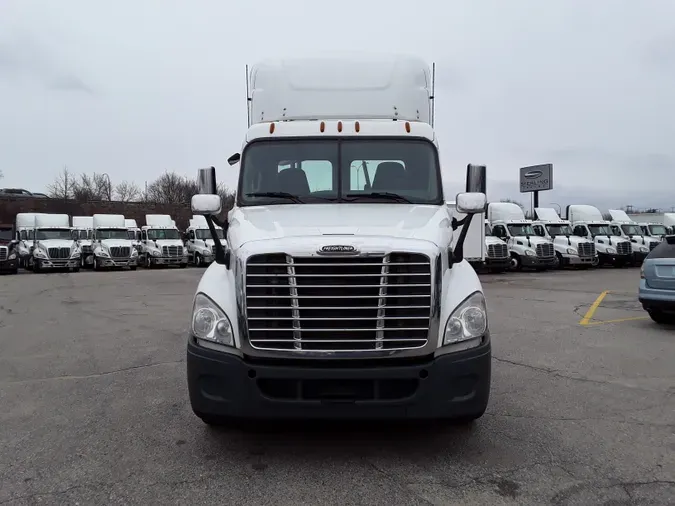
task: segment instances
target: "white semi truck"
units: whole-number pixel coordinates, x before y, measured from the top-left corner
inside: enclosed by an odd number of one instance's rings
[[[140,252],[142,263],[146,268],[150,268],[161,265],[177,265],[182,268],[186,267],[188,262],[188,252],[181,238],[181,235],[174,222],[169,215],[151,214],[145,215],[146,221],[146,225],[141,228],[141,237]]]
[[[463,255],[464,230],[453,246],[454,221],[443,194],[437,136],[432,126],[432,79],[428,66],[416,57],[362,57],[288,60],[255,65],[250,74],[250,124],[241,151],[227,161],[241,164],[235,203],[225,222],[217,219],[221,209],[213,168],[200,170],[200,192],[192,198],[192,212],[206,216],[216,247],[216,258],[201,277],[194,299],[187,346],[187,378],[192,409],[206,424],[218,424],[242,418],[424,418],[472,420],[484,414],[490,393],[491,347],[486,304],[480,280]],[[485,211],[485,167],[467,167],[467,187],[473,191],[454,196],[458,212],[471,215]],[[228,250],[217,239],[215,223],[226,230]]]
[[[67,269],[73,272],[79,271],[81,263],[80,257],[81,253],[79,246],[72,236],[69,216],[65,214],[35,214],[34,219],[34,236],[31,265],[34,273],[59,269]]]
[[[566,215],[572,226],[574,235],[585,238],[594,242],[600,266],[610,264],[616,267],[621,267],[630,264],[633,258],[632,253],[631,243],[619,236],[614,235],[611,229],[609,221],[603,219],[602,214],[596,207],[588,205],[567,205]]]
[[[32,271],[32,252],[34,245],[35,216],[42,213],[18,213],[15,218],[15,227],[16,239],[20,242],[15,246],[19,255],[19,266]]]
[[[532,225],[535,233],[539,236],[551,240],[556,251],[556,268],[562,268],[566,266],[589,267],[598,265],[599,261],[593,241],[585,238],[574,236],[571,224],[568,220],[562,220],[554,208],[539,208],[534,209],[536,220]]]
[[[511,265],[511,258],[509,252],[507,243],[501,239],[493,235],[489,220],[485,219],[482,219],[485,229],[485,242],[486,248],[485,265],[489,272],[503,272],[509,269]]]
[[[113,214],[93,214],[93,244],[94,270],[101,270],[115,268],[128,268],[136,271],[138,260],[138,253],[129,238],[124,216]]]
[[[92,245],[93,231],[93,216],[72,216],[72,227],[73,239],[77,241],[81,251],[81,267],[93,266],[93,249]]]
[[[214,260],[216,247],[206,220],[204,216],[196,215],[190,219],[188,228],[186,231],[187,238],[185,244],[188,251],[188,261],[198,267],[208,265]],[[225,239],[222,227],[216,226],[216,233],[223,247],[227,247],[227,243]]]
[[[127,229],[128,233],[128,237],[132,242],[133,247],[137,252],[140,250],[141,238],[141,231],[137,224],[135,219],[125,219],[125,225]]]
[[[621,237],[627,240],[631,243],[632,251],[632,263],[636,265],[641,265],[650,251],[660,244],[660,239],[656,239],[644,235],[640,226],[628,216],[626,212],[622,210],[614,210],[610,209],[605,217],[610,223],[610,228],[615,236]]]
[[[511,260],[511,269],[520,270],[525,267],[543,270],[554,267],[556,263],[555,249],[552,242],[548,239],[537,236],[532,227],[532,223],[526,219],[522,209],[519,205],[509,202],[496,202],[488,204],[488,218],[493,235],[502,239],[507,243]]]

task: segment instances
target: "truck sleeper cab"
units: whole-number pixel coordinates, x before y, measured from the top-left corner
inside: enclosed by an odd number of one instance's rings
[[[452,217],[443,195],[435,134],[428,122],[429,90],[424,90],[422,103],[415,102],[420,81],[430,83],[428,68],[417,59],[385,61],[371,60],[366,67],[341,60],[302,60],[291,65],[261,66],[252,70],[252,117],[265,119],[249,128],[241,154],[231,156],[230,163],[241,161],[236,202],[223,225],[229,249],[216,242],[216,261],[205,271],[195,295],[187,346],[187,379],[192,410],[206,423],[217,424],[243,418],[451,418],[471,421],[484,413],[489,397],[491,348],[485,300],[477,274],[461,256],[462,238],[452,250]],[[194,195],[191,209],[210,220],[221,211],[218,195]],[[456,201],[459,212],[471,214],[485,211],[485,193],[458,194]],[[345,83],[339,75],[360,76],[356,69],[370,68],[367,82]],[[319,100],[310,93],[321,85],[327,89],[344,86]],[[287,82],[304,82],[310,89],[292,94]],[[215,177],[201,178],[207,193],[215,193]],[[399,110],[399,122],[391,118],[394,109]],[[374,81],[380,84],[376,93],[370,91]],[[468,178],[474,186],[482,177]],[[278,96],[264,96],[279,89]]]
[[[35,214],[34,219],[34,239],[32,251],[32,267],[34,273],[64,269],[74,272],[80,271],[80,257],[81,253],[77,242],[73,240],[69,216],[65,214]]]
[[[129,238],[124,216],[111,214],[94,214],[93,219],[93,268],[97,271],[109,269],[129,268],[131,270],[137,270],[138,254]]]
[[[631,264],[640,266],[650,251],[656,247],[662,241],[644,235],[641,227],[635,222],[622,210],[612,210],[610,209],[605,217],[610,223],[610,228],[614,236],[621,237],[630,242],[632,250],[632,255]]]
[[[611,265],[615,267],[622,267],[630,264],[633,258],[631,244],[622,238],[614,235],[608,221],[604,220],[602,214],[596,207],[588,205],[567,205],[567,218],[570,222],[575,236],[584,238],[588,240],[592,240],[595,245],[598,258],[598,266]]]

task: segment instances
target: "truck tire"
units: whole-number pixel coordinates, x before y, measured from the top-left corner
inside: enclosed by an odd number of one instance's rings
[[[182,263],[178,266],[182,269],[182,268],[186,268],[188,264],[187,261],[186,263]]]
[[[40,260],[38,259],[34,259],[34,260],[32,263],[33,272],[35,273],[39,273],[41,269]]]
[[[563,269],[564,265],[564,260],[561,253],[557,252],[556,253],[556,262],[553,266],[554,269]]]
[[[131,271],[135,271],[137,270],[137,266],[135,265],[131,266],[130,265],[130,269]]]
[[[522,263],[520,258],[518,254],[513,253],[512,252],[511,257],[510,269],[514,271],[521,271],[522,269]]]
[[[194,256],[194,265],[197,267],[202,267],[203,263],[203,261],[201,256],[199,253],[195,253]]]

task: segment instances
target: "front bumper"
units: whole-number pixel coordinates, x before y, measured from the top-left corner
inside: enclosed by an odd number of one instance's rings
[[[520,258],[523,266],[528,267],[538,267],[555,266],[555,257],[544,258],[535,256],[522,255]]]
[[[187,257],[163,257],[151,256],[150,258],[152,263],[158,265],[178,265],[187,263]]]
[[[592,265],[595,259],[594,257],[581,257],[577,255],[564,254],[563,256],[569,265]]]
[[[604,253],[598,252],[598,257],[603,263],[607,263],[615,265],[620,265],[628,263],[632,258],[632,254],[623,255],[615,254]]]
[[[632,256],[633,262],[639,265],[641,265],[642,264],[649,253],[650,252],[633,252]]]
[[[510,257],[497,258],[491,257],[485,257],[485,263],[486,267],[493,268],[505,268],[509,267],[511,261]]]
[[[117,267],[131,267],[137,265],[137,257],[121,258],[117,258],[101,257],[97,257],[101,267],[108,267],[112,268]]]
[[[431,419],[452,418],[482,414],[488,402],[491,378],[491,345],[488,334],[479,348],[431,358],[415,363],[387,365],[386,359],[360,366],[346,360],[336,367],[336,359],[330,362],[307,359],[300,362],[293,360],[261,363],[229,354],[202,348],[189,339],[187,350],[187,375],[189,395],[193,410],[197,415],[235,418],[258,419]]]
[[[11,260],[4,260],[0,261],[0,272],[13,272],[17,270],[18,268],[18,258],[15,258]]]
[[[50,269],[57,269],[76,268],[80,267],[80,257],[68,259],[45,259],[34,257],[34,262],[39,262],[40,268],[45,270]]]

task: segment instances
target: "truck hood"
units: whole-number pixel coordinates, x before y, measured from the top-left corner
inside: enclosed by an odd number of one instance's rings
[[[561,235],[554,238],[554,242],[555,244],[571,246],[576,248],[579,244],[584,243],[591,243],[588,239],[576,236],[569,236],[569,238]]]
[[[441,246],[450,226],[450,213],[446,206],[378,203],[379,204],[295,204],[236,208],[230,213],[228,234],[233,250],[248,242],[302,236],[374,236],[426,240]]]
[[[503,241],[497,237],[493,236],[485,236],[485,242],[487,245],[496,244],[504,244],[504,241]]]
[[[541,244],[551,243],[551,241],[545,238],[534,235],[528,237],[531,245],[535,246]],[[512,239],[522,242],[526,245],[528,244],[527,236],[513,236]]]
[[[156,243],[157,247],[162,248],[164,246],[178,246],[182,247],[184,246],[183,242],[179,239],[172,240],[166,239],[163,240],[160,239],[153,241],[148,241],[149,244],[153,246],[154,246]]]
[[[75,245],[74,241],[70,240],[58,239],[50,239],[46,240],[39,240],[37,244],[45,248],[69,248],[74,249]]]
[[[130,240],[118,239],[105,239],[101,241],[101,245],[105,248],[118,247],[132,247],[132,243]]]

